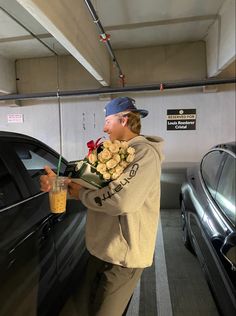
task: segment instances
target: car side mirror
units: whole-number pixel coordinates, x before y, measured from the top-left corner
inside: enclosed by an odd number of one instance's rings
[[[222,246],[220,249],[220,251],[224,258],[228,261],[231,266],[231,270],[236,271],[236,233],[231,233],[226,237]]]

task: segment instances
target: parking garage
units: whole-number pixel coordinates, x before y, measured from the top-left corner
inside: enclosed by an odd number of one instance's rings
[[[88,142],[108,138],[104,124],[106,113],[103,108],[117,98],[135,101],[136,108],[149,113],[141,121],[141,135],[160,136],[164,141],[162,166],[159,186],[155,181],[148,187],[160,186],[160,212],[156,219],[157,231],[152,264],[146,266],[122,315],[137,316],[233,315],[236,310],[236,250],[235,172],[235,0],[193,0],[189,1],[157,0],[136,1],[74,0],[63,1],[17,0],[0,0],[0,226],[1,230],[0,251],[0,316],[58,315],[63,316],[84,316],[80,311],[80,297],[90,249],[85,246],[85,233],[88,207],[73,199],[68,198],[65,212],[58,215],[50,212],[47,192],[41,192],[40,179],[46,164],[61,176],[77,162],[87,156],[90,149]],[[113,188],[116,195],[132,182],[132,176],[140,171],[132,169],[132,173]],[[97,208],[111,199],[112,195],[104,196],[104,200],[95,200]],[[142,184],[148,183],[144,177],[137,187],[137,193]],[[128,204],[135,204],[132,193]],[[122,234],[122,216],[118,215]],[[139,257],[145,262],[145,251]],[[213,171],[216,185],[213,189]],[[117,315],[114,310],[109,316]],[[139,268],[134,265],[128,268]]]

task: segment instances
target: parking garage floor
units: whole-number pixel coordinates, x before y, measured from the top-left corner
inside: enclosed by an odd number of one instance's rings
[[[161,210],[161,219],[156,246],[155,256],[153,264],[150,268],[145,269],[141,279],[135,291],[128,309],[127,316],[199,316],[205,315],[210,316],[219,316],[217,309],[196,257],[187,250],[183,245],[181,231],[180,210],[172,209],[174,210]],[[76,311],[76,291],[67,301],[59,316],[79,316]]]

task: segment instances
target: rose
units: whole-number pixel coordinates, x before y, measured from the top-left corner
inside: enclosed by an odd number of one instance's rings
[[[129,154],[126,159],[127,162],[130,163],[134,160],[134,155]]]
[[[121,147],[121,141],[117,140],[113,140],[115,141],[113,143],[120,147]]]
[[[118,164],[116,160],[112,159],[110,159],[110,160],[106,162],[106,165],[108,169],[112,169],[112,168],[116,167],[117,163]]]
[[[97,171],[101,173],[101,174],[105,174],[103,173],[107,172],[106,164],[100,163],[99,163],[97,167],[96,166]]]
[[[127,149],[128,147],[128,143],[125,141],[121,141],[120,147],[123,149]]]
[[[110,173],[107,172],[103,174],[104,181],[105,180],[110,180],[111,177]]]
[[[115,173],[114,172],[111,176],[112,180],[116,180],[119,176],[119,174]]]
[[[128,162],[124,161],[122,161],[118,164],[124,169],[128,166]]]
[[[109,148],[110,152],[113,153],[118,153],[119,151],[119,145],[115,143],[114,143],[110,145]]]
[[[97,159],[97,155],[95,153],[91,153],[88,157],[89,163],[93,165],[96,163]]]
[[[120,175],[123,171],[125,169],[119,165],[115,167],[115,173]]]
[[[134,155],[135,151],[136,150],[132,147],[128,147],[127,149],[127,153],[133,155]]]
[[[117,163],[119,163],[121,159],[120,155],[119,154],[115,154],[114,156],[113,154],[113,159],[117,161]]]
[[[104,148],[109,148],[109,146],[113,143],[109,140],[105,140],[102,144]]]
[[[107,149],[106,148],[101,152],[99,154],[99,161],[101,158],[101,162],[108,160],[112,157],[112,156],[111,152]]]

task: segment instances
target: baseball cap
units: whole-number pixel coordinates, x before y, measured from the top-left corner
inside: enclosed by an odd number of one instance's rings
[[[117,97],[109,102],[105,107],[105,116],[113,115],[121,112],[128,111],[132,112],[136,112],[140,113],[141,117],[143,118],[147,116],[148,115],[148,111],[143,109],[137,109],[135,105],[135,100],[131,98],[127,97]]]

